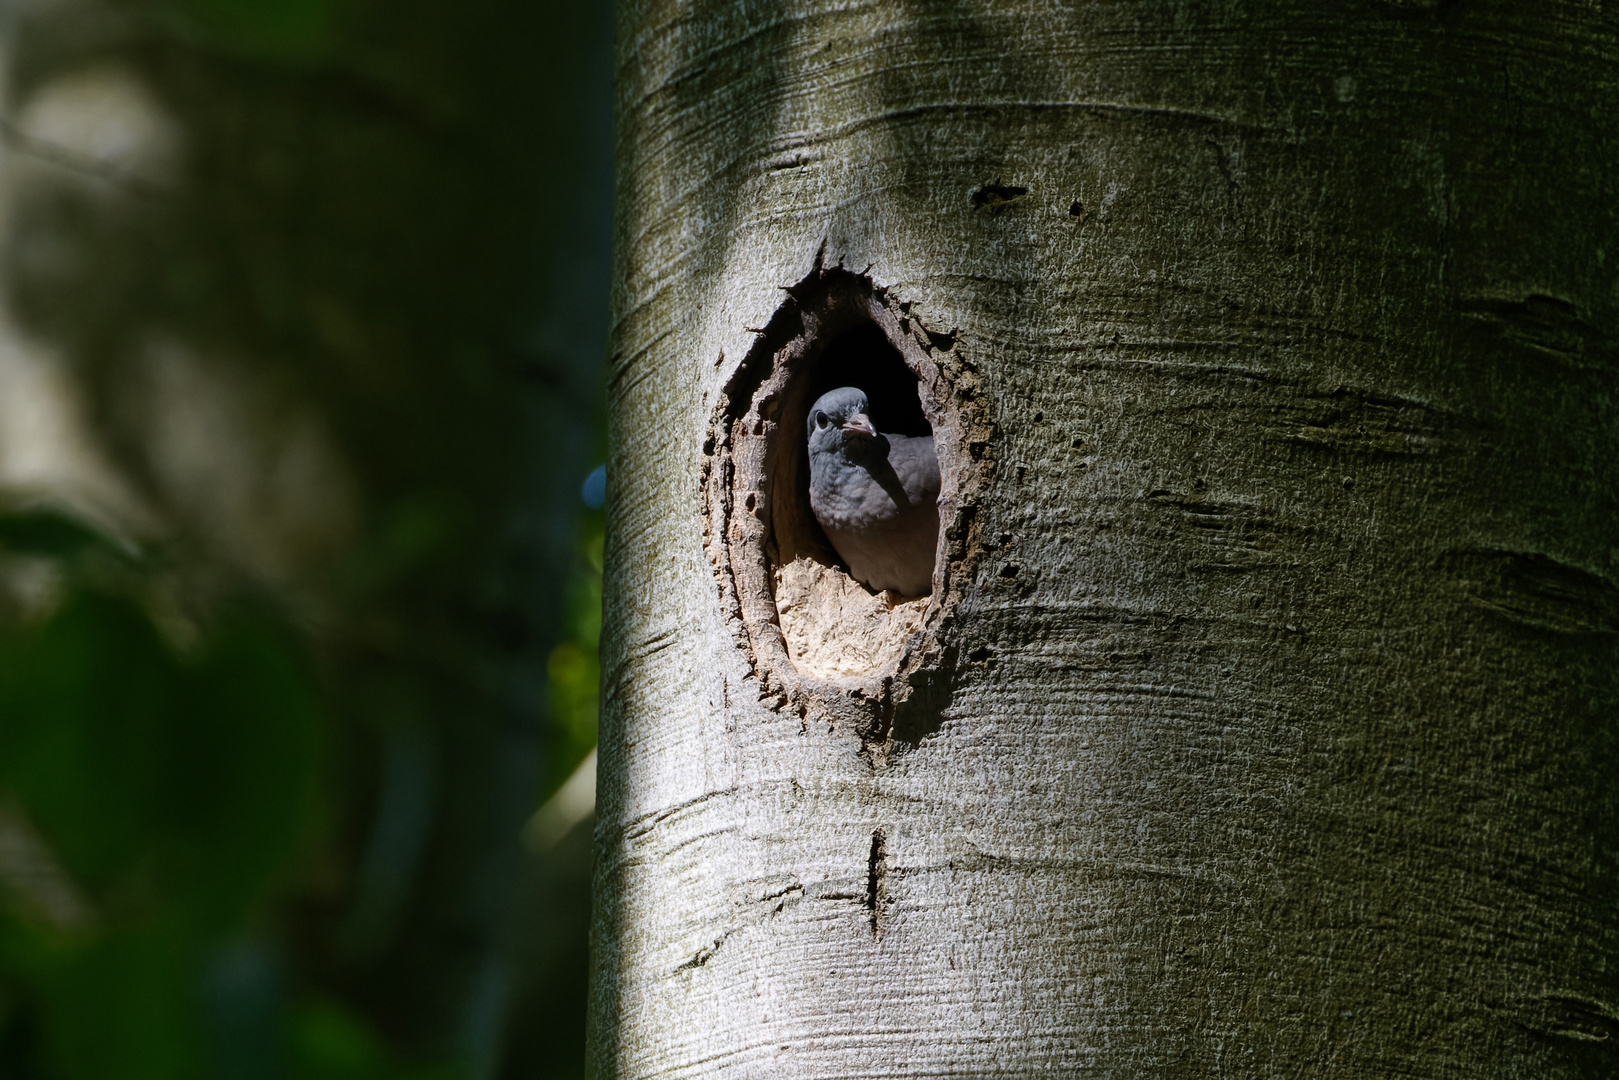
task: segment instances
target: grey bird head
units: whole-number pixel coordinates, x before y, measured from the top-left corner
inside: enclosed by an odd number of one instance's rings
[[[865,393],[854,387],[843,387],[828,392],[816,400],[807,417],[808,445],[811,454],[856,450],[877,437],[878,433],[866,414],[867,400]]]

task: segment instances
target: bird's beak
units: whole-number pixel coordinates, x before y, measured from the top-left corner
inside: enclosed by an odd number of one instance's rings
[[[875,438],[877,433],[869,418],[863,413],[856,413],[842,425],[844,431]]]

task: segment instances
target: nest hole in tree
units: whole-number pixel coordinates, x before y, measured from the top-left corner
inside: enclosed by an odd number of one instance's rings
[[[933,636],[946,618],[947,582],[958,579],[947,560],[965,557],[955,525],[960,487],[974,471],[966,451],[960,401],[946,372],[957,366],[954,335],[935,334],[898,298],[863,274],[818,263],[808,276],[793,286],[723,388],[709,432],[703,471],[705,539],[722,593],[734,602],[753,660],[767,687],[779,676],[834,714],[868,718],[862,707],[846,712],[849,703],[907,700],[913,674],[935,663]],[[816,520],[810,505],[806,417],[811,406],[826,390],[856,385],[868,395],[868,413],[881,432],[933,437],[940,471],[939,514],[941,526],[930,595],[910,598],[875,592],[853,579]]]
[[[816,519],[810,504],[806,414],[822,393],[852,385],[867,394],[869,418],[881,433],[929,437],[934,433],[923,408],[919,379],[877,322],[861,320],[828,336],[824,345],[806,351],[782,398],[771,486],[775,492],[768,553],[778,621],[791,660],[800,674],[821,678],[855,678],[891,665],[922,627],[930,597],[903,597],[887,592],[876,593],[853,578]]]

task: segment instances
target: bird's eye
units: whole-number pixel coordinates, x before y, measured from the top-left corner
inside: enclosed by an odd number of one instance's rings
[[[826,413],[822,412],[817,412],[815,419],[816,425],[818,429],[825,429],[829,426],[830,420]]]

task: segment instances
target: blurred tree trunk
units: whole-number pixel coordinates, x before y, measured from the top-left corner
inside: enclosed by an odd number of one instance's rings
[[[198,634],[245,597],[280,612],[322,661],[323,810],[317,825],[275,821],[299,840],[295,861],[276,848],[268,885],[221,919],[201,900],[209,874],[172,884],[141,859],[135,885],[107,886],[119,914],[86,940],[106,950],[158,920],[159,900],[182,912],[198,952],[227,961],[249,1020],[192,1015],[231,1008],[168,938],[160,957],[129,960],[121,977],[63,975],[70,949],[36,962],[0,910],[0,1073],[36,1042],[52,1062],[89,1047],[124,1075],[183,1075],[170,1061],[219,1056],[221,1074],[272,1075],[275,1058],[235,1029],[263,1030],[300,1076],[321,1068],[296,1056],[329,1052],[332,1002],[375,1056],[452,1061],[476,1078],[498,1069],[506,1023],[514,1014],[526,1041],[514,1057],[525,1076],[579,1073],[583,1047],[583,922],[566,888],[529,865],[525,877],[548,887],[520,898],[522,822],[591,745],[547,712],[547,660],[566,628],[565,593],[579,542],[579,484],[595,461],[608,261],[610,20],[607,4],[415,0],[0,0],[0,515],[15,502],[46,498],[156,554],[138,596],[157,596],[164,630]],[[136,788],[162,765],[198,778],[214,767],[207,750],[146,746],[120,773]],[[0,640],[14,606],[0,549]],[[89,789],[83,804],[118,819],[114,795]],[[263,841],[247,831],[222,846],[246,860]],[[125,680],[124,708],[162,714]],[[141,1018],[109,1033],[102,1015]]]
[[[1619,415],[1616,411],[1618,20],[1594,4],[1408,0],[1301,7],[1204,3],[698,3],[630,5],[621,16],[615,333],[609,380],[612,450],[592,1047],[597,1076],[1609,1076],[1619,1067],[1619,896],[1615,896],[1615,707],[1619,702]],[[839,683],[798,673],[780,646],[766,582],[793,499],[770,471],[796,438],[785,370],[809,356],[838,265],[870,275],[870,308],[921,377],[955,492],[929,626],[892,670]]]

